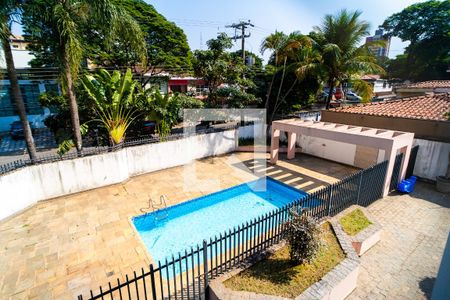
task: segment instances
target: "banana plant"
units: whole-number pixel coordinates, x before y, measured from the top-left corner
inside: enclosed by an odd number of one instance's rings
[[[99,116],[99,120],[108,131],[112,145],[123,143],[127,130],[137,116],[135,107],[136,103],[135,98],[135,93],[138,85],[137,81],[133,80],[131,70],[127,69],[126,73],[122,75],[118,70],[111,73],[101,68],[95,75],[87,74],[81,77],[81,82],[84,89],[89,96],[94,102]]]

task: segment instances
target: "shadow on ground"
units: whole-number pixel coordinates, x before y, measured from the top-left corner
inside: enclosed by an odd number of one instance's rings
[[[433,288],[436,278],[432,277],[424,277],[419,283],[419,287],[420,289],[424,294],[426,298],[427,299],[431,299],[432,292]]]

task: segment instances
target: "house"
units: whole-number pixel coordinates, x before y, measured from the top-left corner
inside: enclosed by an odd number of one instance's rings
[[[393,130],[412,132],[415,134],[414,145],[419,145],[419,149],[415,167],[414,174],[420,177],[433,180],[438,176],[446,173],[450,148],[450,123],[446,114],[450,112],[450,93],[442,93],[440,94],[431,94],[381,102],[376,102],[365,104],[322,111],[321,121],[345,124],[359,126],[363,126]]]
[[[373,94],[374,98],[378,100],[382,100],[386,99],[393,98],[396,96],[393,92],[393,87],[392,83],[385,79],[382,79],[380,75],[372,74],[363,75],[360,79],[372,84],[373,88]]]
[[[59,91],[59,87],[57,83],[58,72],[55,68],[37,69],[28,68],[30,60],[34,58],[27,49],[28,42],[26,42],[22,36],[11,36],[10,40],[12,52],[20,87],[25,105],[26,112],[29,120],[35,128],[40,128],[45,127],[43,121],[51,114],[50,109],[41,106],[39,99],[39,95],[44,92],[51,91]],[[12,100],[11,95],[10,81],[6,72],[6,63],[4,59],[0,59],[0,131],[1,132],[9,131],[11,123],[19,120],[14,101]],[[0,58],[4,55],[0,49]]]
[[[45,127],[43,122],[51,113],[50,108],[42,107],[39,100],[39,95],[44,92],[52,91],[59,92],[59,88],[57,81],[58,73],[56,69],[49,68],[47,69],[16,69],[27,115],[30,122],[32,122],[34,128],[40,128]],[[9,131],[11,123],[19,120],[14,101],[11,96],[11,89],[9,80],[5,70],[0,70],[0,132],[4,132]]]
[[[208,89],[203,80],[195,77],[187,76],[185,77],[170,77],[168,81],[168,92],[188,93],[194,96],[202,96],[207,93]]]
[[[450,80],[433,80],[431,81],[427,81],[414,83],[400,86],[394,89],[398,97],[409,97],[413,96],[424,95],[428,93],[450,93]]]
[[[29,68],[29,62],[35,57],[27,49],[28,42],[26,42],[22,36],[19,35],[15,36],[11,36],[10,40],[11,48],[15,66],[17,68]],[[0,59],[0,69],[6,69],[6,63],[4,59]],[[0,58],[4,57],[3,49],[0,46]]]

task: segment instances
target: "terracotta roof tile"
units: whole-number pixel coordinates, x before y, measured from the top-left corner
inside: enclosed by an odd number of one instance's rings
[[[421,88],[429,89],[438,88],[450,88],[450,80],[431,80],[433,81],[428,81],[413,83],[405,86],[402,88],[416,88],[414,89]]]
[[[404,118],[415,119],[432,120],[447,121],[446,113],[450,112],[450,93],[438,94],[421,96],[404,98],[396,100],[390,100],[382,102],[377,102],[333,109],[331,111],[346,113],[365,114],[367,115],[382,116]]]

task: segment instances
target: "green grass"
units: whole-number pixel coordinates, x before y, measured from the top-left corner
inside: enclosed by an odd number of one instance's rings
[[[284,247],[267,258],[257,263],[233,277],[224,282],[225,286],[233,290],[254,292],[263,294],[274,295],[285,297],[295,297],[299,295],[310,286],[319,280],[345,258],[345,256],[339,244],[329,223],[323,224],[322,243],[316,256],[311,263],[307,263],[296,265],[290,260],[289,253],[289,246]]]
[[[355,235],[372,224],[367,218],[361,210],[362,209],[355,209],[355,210],[341,218],[340,220],[340,224],[342,225],[344,231],[349,235],[353,236]]]

